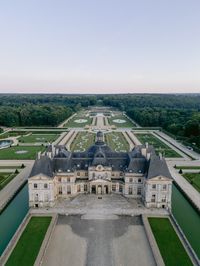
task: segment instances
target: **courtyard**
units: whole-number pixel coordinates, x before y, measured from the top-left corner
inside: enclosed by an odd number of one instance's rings
[[[133,217],[127,216],[106,217],[103,219],[96,219],[79,215],[72,215],[68,216],[64,215],[59,215],[55,229],[52,236],[53,241],[51,241],[47,249],[42,265],[45,266],[52,266],[56,265],[59,266],[68,265],[79,266],[83,265],[92,266],[96,265],[101,266],[118,266],[122,265],[131,266],[152,266],[156,265],[142,224],[141,218],[138,216]]]

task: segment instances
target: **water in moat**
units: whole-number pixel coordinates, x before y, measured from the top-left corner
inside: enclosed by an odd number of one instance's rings
[[[200,259],[200,215],[191,204],[179,189],[174,185],[173,184],[172,197],[172,212],[181,228],[192,247],[199,259]]]
[[[200,259],[200,216],[197,212],[180,191],[173,185],[172,204],[172,211],[177,221],[181,227],[186,236],[197,255]],[[16,196],[10,203],[0,216],[0,256],[16,231],[18,227],[27,213],[28,211],[28,188],[27,183],[19,192]]]
[[[27,183],[13,199],[0,215],[0,256],[4,250],[12,237],[21,223],[28,211],[29,206],[28,205],[28,188]]]

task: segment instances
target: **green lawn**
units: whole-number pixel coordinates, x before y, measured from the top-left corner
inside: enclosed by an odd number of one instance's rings
[[[0,160],[5,160],[14,159],[18,160],[25,159],[35,159],[38,152],[40,151],[44,151],[45,149],[45,147],[43,146],[15,146],[11,147],[3,149],[0,150]],[[18,154],[15,152],[19,152],[17,151],[26,151],[26,153]]]
[[[21,236],[16,246],[12,252],[6,264],[6,266],[29,266],[34,265],[34,263],[36,259],[38,254],[44,238],[52,218],[50,217],[32,217],[29,222]]]
[[[17,174],[13,173],[0,172],[0,190],[4,188],[16,175]]]
[[[56,134],[32,134],[28,136],[23,136],[19,138],[19,142],[24,143],[46,143],[50,142],[51,143],[60,136]]]
[[[178,169],[182,169],[182,170],[186,169],[191,170],[200,170],[200,166],[177,166],[174,168]]]
[[[95,141],[95,137],[96,135],[92,133],[84,132],[78,132],[78,133],[75,138],[70,147],[70,150],[73,151],[80,151],[82,152],[89,148],[90,146],[94,144]]]
[[[122,127],[125,128],[130,128],[135,126],[136,125],[129,120],[129,119],[122,115],[117,115],[119,116],[115,116],[108,118],[108,121],[110,125],[113,125],[120,128]],[[114,121],[119,119],[119,120],[123,120],[126,122],[122,123],[119,123]]]
[[[176,233],[169,219],[167,218],[158,218],[150,217],[152,218],[148,218],[150,225],[158,246],[163,259],[166,266],[177,266],[179,265],[184,266],[188,266],[193,265],[181,242]]]
[[[128,143],[125,138],[121,132],[111,132],[113,133],[109,133],[105,134],[105,140],[108,146],[114,151],[121,152],[125,152],[129,151],[129,147],[130,148]]]
[[[200,173],[184,173],[183,176],[189,183],[191,183],[192,186],[199,192],[200,192]]]
[[[76,128],[83,127],[87,125],[91,125],[93,119],[87,116],[87,117],[83,114],[84,115],[79,114],[75,116],[64,125],[65,127]],[[78,120],[85,120],[81,122],[82,121],[78,122]]]
[[[29,132],[23,131],[16,131],[12,130],[14,131],[5,132],[4,134],[0,135],[0,139],[2,139],[10,137],[14,137],[27,134]]]
[[[146,144],[144,143],[148,142],[148,144],[153,145],[157,154],[159,154],[159,152],[163,153],[166,158],[178,158],[183,157],[159,139],[150,133],[148,134],[138,134],[134,132],[134,134],[142,144]]]

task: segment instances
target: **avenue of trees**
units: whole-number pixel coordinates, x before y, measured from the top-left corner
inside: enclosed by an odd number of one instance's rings
[[[67,119],[72,113],[80,110],[85,107],[97,105],[109,106],[117,108],[122,111],[126,111],[129,116],[142,126],[146,126],[161,127],[168,132],[174,135],[187,143],[200,148],[200,94],[176,94],[172,95],[152,94],[128,94],[106,95],[40,95],[36,94],[30,95],[0,94],[0,126],[56,126],[65,119]]]

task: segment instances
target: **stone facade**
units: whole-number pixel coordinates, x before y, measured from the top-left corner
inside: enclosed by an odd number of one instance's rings
[[[65,198],[76,195],[80,193],[93,193],[101,195],[103,194],[118,193],[122,194],[127,197],[141,198],[147,208],[171,208],[172,179],[166,164],[165,159],[156,155],[153,147],[147,145],[141,145],[134,148],[131,152],[121,153],[112,151],[104,142],[103,134],[98,131],[95,145],[94,143],[86,152],[69,152],[63,147],[58,146],[54,147],[50,146],[44,156],[39,155],[34,165],[28,182],[29,190],[29,205],[32,207],[52,207],[58,198]]]

